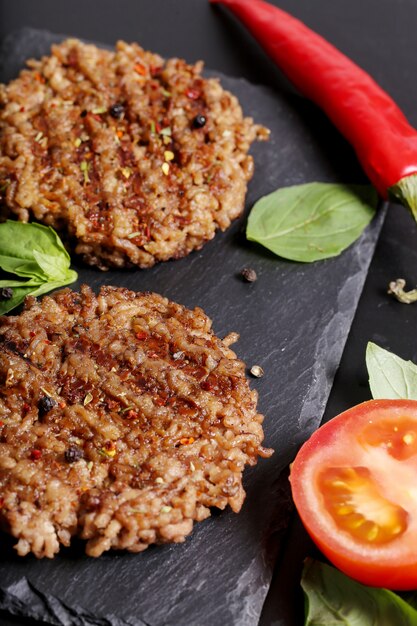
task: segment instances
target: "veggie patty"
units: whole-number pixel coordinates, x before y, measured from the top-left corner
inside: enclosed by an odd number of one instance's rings
[[[257,392],[249,389],[244,366],[228,346],[237,339],[234,333],[222,340],[213,335],[209,318],[198,308],[191,311],[156,294],[136,293],[123,288],[103,287],[97,296],[85,285],[78,294],[67,288],[39,301],[28,296],[23,314],[0,318],[0,526],[19,540],[15,546],[20,556],[32,552],[38,557],[51,557],[76,534],[87,540],[86,552],[94,557],[111,548],[140,552],[153,543],[180,542],[192,531],[193,523],[209,516],[212,505],[223,510],[228,504],[237,513],[243,504],[242,472],[246,464],[255,465],[258,456],[267,457],[272,452],[263,448],[263,416],[256,412]]]
[[[191,66],[179,59],[164,60],[160,56],[145,51],[136,44],[118,43],[114,52],[72,39],[52,47],[51,56],[28,62],[29,67],[7,85],[0,86],[0,205],[5,214],[26,221],[34,218],[66,233],[85,262],[102,268],[130,266],[149,267],[156,262],[185,256],[215,236],[216,229],[225,230],[243,210],[247,183],[253,172],[253,159],[247,154],[252,140],[268,137],[267,131],[243,116],[237,98],[223,89],[217,79],[201,77],[202,63]]]

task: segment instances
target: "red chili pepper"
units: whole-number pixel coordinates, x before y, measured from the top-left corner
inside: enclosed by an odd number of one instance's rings
[[[244,23],[269,55],[297,88],[324,110],[327,115],[354,148],[365,172],[383,198],[393,195],[411,209],[417,220],[417,132],[408,122],[403,113],[387,93],[383,91],[369,75],[323,38],[298,20],[282,10],[261,0],[210,0],[211,2],[225,5]]]
[[[42,451],[38,449],[33,449],[30,454],[31,461],[32,460],[38,460],[40,459],[42,455]]]

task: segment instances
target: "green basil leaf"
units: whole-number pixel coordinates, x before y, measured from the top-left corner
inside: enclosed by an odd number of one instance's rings
[[[52,281],[41,285],[34,290],[31,294],[35,297],[37,297],[58,288],[61,288],[70,284],[77,280],[77,272],[70,270],[67,279],[62,281]]]
[[[400,398],[417,400],[417,366],[410,361],[406,361],[373,343],[369,341],[366,351],[366,363],[368,371],[370,388],[373,398],[378,399],[396,399]]]
[[[53,255],[39,252],[34,249],[34,257],[39,266],[48,278],[58,280],[65,280],[66,273],[70,264],[69,260],[65,257],[60,255]]]
[[[75,270],[67,269],[65,273],[65,275],[62,281],[60,281],[60,286],[65,286],[73,283],[78,280],[78,275],[76,271]]]
[[[12,287],[13,291],[12,298],[0,301],[0,316],[10,311],[21,304],[24,300],[26,296],[30,295],[37,297],[55,289],[68,285],[76,281],[78,277],[77,273],[72,270],[68,270],[66,278],[61,281],[53,281],[40,283],[35,280],[26,282],[18,281],[0,281],[0,286]]]
[[[37,275],[42,278],[55,277],[59,279],[61,272],[56,276],[46,275],[37,262],[35,257],[34,252],[55,256],[66,260],[68,267],[70,263],[70,258],[58,235],[52,228],[35,223],[24,223],[16,221],[8,220],[0,225],[0,267],[4,270],[25,277],[30,277]]]
[[[19,287],[32,287],[41,285],[45,282],[41,280],[35,277],[35,278],[27,280],[29,281],[13,280],[0,280],[0,288],[7,287],[12,287],[10,288]]]
[[[18,306],[24,301],[25,297],[31,294],[36,291],[37,287],[32,285],[33,286],[13,286],[13,296],[9,299],[0,301],[0,315],[3,315]],[[21,285],[25,285],[25,283],[21,283]]]
[[[374,216],[377,203],[377,194],[373,187],[366,185],[350,185],[314,182],[280,189],[258,200],[254,206],[249,216],[246,233],[248,239],[259,243],[281,257],[297,261],[310,262],[336,256],[355,241]]]
[[[306,597],[306,615],[305,626],[417,626],[417,611],[409,605],[397,595],[389,590],[365,586],[351,579],[332,567],[313,560],[307,560],[304,569],[301,583]]]
[[[36,276],[43,281],[47,280],[47,276],[43,272],[34,258],[30,261],[24,261],[20,258],[16,258],[0,254],[0,268],[10,273],[13,273],[24,278],[30,278]]]
[[[76,272],[70,269],[70,257],[57,234],[52,228],[34,223],[25,223],[8,220],[0,225],[0,268],[23,278],[28,278],[27,282],[7,279],[0,281],[0,287],[9,287],[13,289],[12,298],[0,301],[0,314],[6,313],[22,303],[27,295],[39,296],[56,288],[65,286],[75,281],[78,277]]]

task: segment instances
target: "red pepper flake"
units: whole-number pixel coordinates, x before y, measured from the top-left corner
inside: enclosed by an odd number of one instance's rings
[[[139,413],[136,411],[132,409],[128,411],[125,417],[130,420],[131,419],[136,419],[139,417]]]
[[[19,111],[21,112],[25,112],[25,107],[21,106],[23,107],[20,107]]]
[[[145,234],[147,239],[149,240],[151,236],[151,232],[149,224],[148,226],[147,224]]]
[[[67,402],[62,401],[61,402],[60,401],[58,405],[59,407],[59,408],[63,409],[67,406],[66,403]]]
[[[30,454],[30,459],[34,461],[39,460],[42,456],[42,451],[38,449],[33,449]]]
[[[135,335],[138,340],[145,340],[147,337],[147,333],[143,331],[140,331],[135,334]]]
[[[0,508],[2,508],[4,504],[4,498],[2,497],[0,497]]]
[[[39,82],[40,83],[44,84],[45,83],[45,79],[39,72],[35,72],[34,76],[35,80]]]
[[[196,89],[190,88],[188,88],[185,93],[188,98],[192,100],[196,100],[200,98],[201,96],[201,91]]]
[[[136,63],[134,67],[134,69],[138,74],[142,76],[146,76],[146,69],[144,65],[140,63]]]
[[[24,403],[22,408],[24,413],[26,414],[30,409],[31,408],[30,404],[29,404],[25,402],[26,403]]]
[[[162,68],[161,66],[155,66],[151,65],[149,69],[152,76],[156,76],[157,75],[161,72]]]
[[[200,385],[203,390],[209,391],[213,391],[216,387],[216,386],[212,380],[208,379],[205,379],[207,380],[201,382]]]
[[[31,336],[29,337],[34,337],[36,336],[36,332],[34,331],[30,331],[29,335]]]
[[[0,428],[4,426],[4,422],[0,420]]]
[[[189,445],[193,443],[194,443],[195,439],[194,437],[183,437],[185,438],[181,438],[179,442],[182,445]]]

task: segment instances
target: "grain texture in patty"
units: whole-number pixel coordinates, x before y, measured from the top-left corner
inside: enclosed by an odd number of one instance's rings
[[[253,174],[253,159],[247,154],[252,140],[267,137],[267,131],[243,116],[237,98],[223,89],[217,79],[205,79],[201,77],[202,63],[191,66],[178,59],[163,60],[160,56],[145,51],[136,44],[117,43],[115,53],[71,39],[53,47],[51,56],[28,62],[29,67],[7,86],[0,86],[0,202],[3,212],[24,221],[34,218],[67,233],[86,262],[100,267],[151,266],[157,261],[183,257],[212,238],[218,228],[224,231],[243,210],[247,182]]]
[[[140,552],[153,543],[180,542],[191,532],[193,523],[209,516],[209,507],[240,509],[244,499],[242,475],[245,464],[255,465],[258,456],[268,456],[270,452],[262,447],[262,416],[256,412],[257,392],[249,389],[244,365],[229,348],[233,334],[222,341],[213,334],[210,320],[199,307],[191,311],[156,294],[137,293],[121,288],[103,287],[97,297],[87,286],[78,293],[67,288],[39,302],[29,296],[22,315],[0,318],[0,526],[19,540],[16,547],[20,556],[32,552],[38,557],[51,557],[76,534],[87,540],[86,552],[94,557],[111,548]]]

